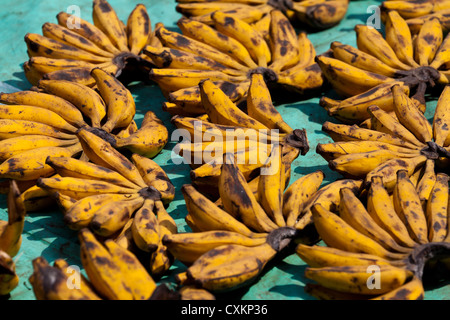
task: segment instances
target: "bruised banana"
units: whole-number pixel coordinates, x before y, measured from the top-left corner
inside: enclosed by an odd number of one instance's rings
[[[75,22],[72,16],[65,12],[59,12],[57,16],[58,24],[45,22],[42,27],[42,35],[35,33],[28,33],[25,38],[29,60],[24,63],[24,69],[27,78],[32,85],[37,85],[41,79],[54,80],[67,80],[92,87],[96,86],[96,82],[91,72],[94,68],[99,68],[115,77],[119,77],[122,73],[127,73],[131,69],[129,65],[137,65],[138,69],[147,70],[153,65],[149,60],[142,56],[142,51],[147,44],[156,44],[157,42],[151,26],[151,22],[145,5],[141,4],[136,5],[124,23],[118,17],[111,5],[105,0],[94,0],[92,10],[93,24],[79,17]]]

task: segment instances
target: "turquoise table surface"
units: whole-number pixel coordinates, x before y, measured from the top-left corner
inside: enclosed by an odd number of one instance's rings
[[[7,92],[30,89],[30,85],[24,76],[22,65],[28,58],[24,38],[26,33],[41,33],[41,26],[46,22],[56,22],[56,15],[61,11],[67,11],[70,6],[76,5],[80,8],[81,18],[92,22],[92,0],[87,0],[3,0],[0,15],[0,91]],[[79,245],[76,233],[65,226],[62,220],[62,214],[57,211],[30,212],[26,217],[22,247],[15,258],[20,282],[19,286],[13,290],[8,299],[13,300],[35,300],[29,278],[32,273],[32,260],[40,255],[52,263],[55,259],[64,258],[69,264],[81,267]],[[310,99],[291,103],[277,104],[277,108],[292,128],[306,128],[311,151],[304,156],[299,156],[293,163],[291,182],[304,175],[317,170],[322,170],[325,174],[323,185],[342,177],[329,169],[325,160],[314,151],[317,143],[326,143],[332,140],[321,130],[322,122],[329,120],[335,122],[318,104],[319,96]],[[219,298],[250,300],[313,300],[304,291],[304,286],[308,281],[304,276],[305,263],[294,253],[274,260],[253,285]],[[308,36],[316,47],[317,54],[328,50],[331,42],[336,40],[356,47],[356,39],[353,27],[357,24],[365,24],[368,20],[372,22],[373,7],[379,5],[382,1],[351,1],[349,9],[344,20],[338,25],[325,31],[311,32]],[[175,218],[180,232],[190,231],[184,220],[187,212],[180,189],[183,184],[190,183],[189,173],[190,169],[186,164],[174,165],[171,155],[176,141],[170,141],[155,160],[167,173],[176,188],[176,197],[167,210]],[[109,0],[121,20],[126,21],[129,14],[139,2],[147,7],[153,27],[157,22],[162,22],[169,28],[177,31],[176,21],[182,16],[175,11],[176,0]],[[170,121],[170,116],[160,108],[165,100],[159,89],[154,83],[130,83],[129,88],[136,100],[137,113],[136,118],[138,125],[147,110],[152,110],[167,124],[170,134],[174,128]],[[426,288],[425,300],[443,300],[450,299],[450,284],[447,282],[431,288]],[[159,282],[174,283],[174,275],[185,270],[185,266],[176,261],[172,268]],[[7,208],[5,198],[0,196],[0,220],[7,220]],[[433,97],[428,103],[426,114],[428,120],[432,118],[437,99]],[[323,93],[332,97],[333,90]]]

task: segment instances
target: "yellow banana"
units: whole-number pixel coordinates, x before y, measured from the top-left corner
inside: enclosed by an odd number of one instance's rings
[[[137,4],[136,6],[129,16],[127,22],[128,39],[127,43],[129,48],[132,53],[136,55],[140,54],[142,50],[146,45],[152,32],[151,27],[151,22],[145,6],[142,4]]]
[[[53,173],[53,168],[45,163],[47,157],[70,157],[82,150],[80,144],[75,144],[68,147],[43,147],[26,151],[23,152],[4,161],[0,166],[0,175],[4,178],[23,180],[32,180],[47,176]]]
[[[305,271],[305,275],[308,279],[312,280],[325,287],[335,290],[344,292],[370,295],[387,293],[401,286],[412,276],[412,272],[403,268],[387,265],[381,265],[380,268],[378,280],[379,281],[378,285],[371,286],[367,285],[373,272],[368,271],[368,266],[348,266],[334,267],[312,268],[307,268]]]
[[[242,62],[246,66],[253,69],[259,66],[252,60],[248,51],[240,42],[233,38],[219,32],[207,24],[191,19],[182,18],[177,22],[177,26],[181,29],[182,33],[187,36],[195,39],[201,42],[210,44],[210,45]]]
[[[190,265],[196,261],[201,255],[216,247],[227,244],[238,244],[244,246],[254,246],[263,244],[266,241],[264,237],[258,238],[252,238],[236,232],[222,230],[220,231],[212,230],[210,231],[187,233],[181,233],[168,235],[163,238],[163,242],[174,256],[178,260],[186,265]]]
[[[64,139],[71,140],[75,137],[73,134],[63,132],[52,126],[45,124],[28,120],[2,119],[0,119],[0,139],[7,139],[19,136],[26,135],[42,135],[60,139]]]
[[[134,99],[130,92],[117,78],[110,74],[99,68],[94,68],[91,72],[92,77],[95,79],[97,87],[107,107],[106,122],[102,125],[102,129],[108,132],[110,132],[117,128],[124,128],[128,126],[134,117],[136,110]]]
[[[113,45],[109,37],[101,30],[93,24],[77,16],[77,21],[79,24],[79,28],[71,29],[75,32],[94,43],[100,48],[104,49],[105,51],[110,52],[116,55],[120,53],[120,50]],[[57,18],[59,24],[64,27],[68,27],[68,22],[72,16],[66,12],[62,11],[63,12],[58,13]]]
[[[100,299],[91,288],[84,285],[86,283],[80,284],[79,289],[74,283],[72,288],[68,285],[71,281],[67,272],[72,270],[66,268],[62,269],[55,266],[51,266],[44,257],[38,257],[32,260],[33,271],[32,275],[28,278],[33,288],[33,292],[37,300],[100,300]]]
[[[435,143],[440,146],[448,146],[450,143],[450,120],[449,116],[450,110],[448,109],[450,105],[450,86],[446,86],[443,90],[439,98],[436,106],[435,113],[433,119],[433,135]]]
[[[387,231],[401,246],[412,248],[416,246],[415,241],[410,237],[407,228],[399,217],[396,212],[388,191],[384,188],[382,176],[373,176],[370,185],[367,196],[367,210],[370,215],[380,227]]]
[[[387,17],[385,25],[386,41],[394,51],[396,55],[399,59],[403,63],[412,67],[419,67],[419,66],[414,59],[414,55],[413,42],[410,30],[405,20],[401,17],[397,11],[391,11],[386,14]]]
[[[147,187],[137,168],[133,165],[134,164],[114,148],[109,143],[86,128],[83,128],[78,131],[77,135],[83,147],[83,150],[91,161],[97,164],[113,170],[119,173],[132,182],[143,188]]]
[[[69,196],[64,195],[58,192],[54,192],[53,195],[58,206],[64,213],[68,211],[77,201],[77,200],[72,198]]]
[[[266,264],[275,256],[276,252],[269,244],[266,243],[261,245],[252,247],[248,247],[232,244],[220,246],[210,250],[195,261],[187,270],[187,277],[199,284],[204,289],[214,292],[218,292],[241,286],[250,282],[261,273]]]
[[[179,290],[179,292],[181,296],[181,300],[216,300],[215,296],[211,293],[205,289],[197,288],[196,287],[191,285],[192,286],[182,286]]]
[[[259,204],[248,186],[246,179],[240,171],[235,162],[234,155],[230,154],[224,154],[224,162],[222,166],[219,185],[219,191],[225,210],[238,219],[242,220],[246,226],[247,226],[258,232],[269,232],[279,227],[268,217],[268,216],[261,205]]]
[[[269,46],[261,34],[255,30],[246,22],[236,18],[229,14],[223,12],[217,11],[211,14],[211,18],[213,21],[215,27],[218,31],[236,39],[246,47],[254,61],[261,67],[267,67],[272,60],[272,55]]]
[[[47,22],[42,25],[42,32],[45,37],[52,39],[73,47],[81,49],[95,55],[107,57],[113,58],[113,54],[104,50],[100,48],[89,40],[81,36],[75,32],[67,28],[53,23]]]
[[[133,239],[138,248],[143,251],[147,252],[151,252],[157,249],[159,239],[159,227],[156,215],[153,211],[154,205],[155,200],[146,198],[141,208],[135,212],[132,223],[131,228]]]
[[[440,242],[444,240],[448,232],[448,210],[449,188],[448,183],[449,179],[448,175],[441,173],[437,173],[436,177],[436,181],[426,205],[425,211],[428,225],[428,238],[429,242]]]
[[[423,173],[417,183],[416,188],[417,192],[422,203],[426,202],[428,200],[432,190],[436,182],[435,161],[430,159],[425,162]]]
[[[137,198],[137,196],[132,194],[106,193],[101,193],[87,196],[78,200],[74,203],[64,212],[64,216],[63,220],[70,229],[75,230],[80,230],[84,228],[89,226],[97,211],[104,205],[118,201],[131,200]]]
[[[225,93],[210,80],[205,80],[199,83],[202,102],[207,114],[213,123],[225,125],[238,126],[250,128],[257,130],[267,130],[268,128],[242,111],[227,97]]]
[[[181,190],[186,202],[189,217],[191,218],[201,231],[219,230],[232,231],[251,237],[255,234],[244,224],[233,217],[232,215],[216,206],[212,201],[199,192],[191,185],[184,185]]]
[[[123,24],[118,18],[116,13],[111,6],[106,0],[94,0],[93,5],[93,21],[95,26],[96,26],[106,34],[114,45],[121,51],[129,51],[127,37],[125,29]]]
[[[0,93],[0,102],[7,104],[22,105],[29,105],[47,109],[56,113],[69,123],[77,127],[81,127],[86,125],[81,112],[72,104],[68,101],[55,95],[41,92],[31,91],[20,91],[12,93]]]
[[[434,59],[436,54],[442,43],[443,39],[443,32],[440,23],[438,19],[430,19],[424,23],[420,30],[416,40],[415,49],[415,58],[417,63],[421,66],[427,66],[432,63]]]
[[[0,251],[6,252],[10,257],[14,257],[20,251],[22,240],[22,236],[24,225],[26,212],[27,212],[19,189],[15,180],[10,180],[10,188],[7,199],[8,221],[0,221]]]
[[[409,248],[405,248],[396,243],[396,242],[386,230],[379,226],[369,213],[367,211],[364,205],[354,193],[349,188],[344,188],[340,190],[341,199],[339,206],[339,216],[347,223],[356,230],[379,243],[389,251],[407,253],[412,250]]]
[[[421,204],[420,199],[414,186],[410,181],[408,172],[405,170],[397,170],[397,183],[393,192],[393,200],[395,209],[397,213],[407,227],[411,237],[418,243],[423,244],[428,242],[428,231],[426,217]]]
[[[425,294],[423,285],[421,280],[417,276],[413,276],[412,278],[401,286],[391,291],[371,299],[374,300],[423,300]]]
[[[120,138],[116,138],[115,145],[118,148],[124,148],[134,153],[136,153],[149,158],[155,157],[164,147],[167,143],[169,138],[168,130],[164,124],[156,115],[153,111],[147,111],[144,116],[141,126],[138,130],[127,137]]]
[[[77,83],[64,80],[40,80],[38,87],[46,91],[46,92],[60,97],[70,102],[80,109],[79,110],[91,120],[92,127],[100,127],[100,123],[106,114],[106,106],[101,96],[96,91],[89,87]]]
[[[270,129],[277,129],[281,131],[281,133],[291,133],[293,130],[284,120],[279,112],[275,108],[272,103],[271,95],[264,80],[264,76],[262,74],[254,73],[251,77],[251,83],[248,91],[247,100],[247,114],[254,119],[258,121]]]
[[[322,171],[318,170],[318,171],[313,172],[299,178],[290,185],[286,189],[283,194],[283,204],[282,211],[286,221],[286,226],[293,226],[297,223],[297,219],[302,212],[306,204],[313,195],[319,188],[325,176]]]
[[[447,64],[450,60],[450,36],[447,34],[438,50],[437,51],[433,60],[430,64],[430,66],[438,70],[441,66]]]
[[[365,253],[378,256],[385,259],[392,260],[396,260],[403,259],[404,255],[397,253],[393,253],[387,250],[376,241],[357,231],[336,214],[326,209],[321,204],[314,204],[311,209],[314,223],[321,238],[328,246],[347,251],[357,253]]]
[[[297,255],[312,268],[314,268],[348,266],[390,265],[390,261],[383,259],[378,256],[364,253],[359,253],[349,252],[331,247],[318,245],[311,246],[302,244],[298,244],[295,250]]]
[[[315,63],[316,50],[312,42],[308,38],[307,33],[303,31],[300,31],[298,35],[298,41],[297,39],[298,44],[300,59],[299,63],[290,69],[293,70],[307,67]]]
[[[285,175],[285,168],[282,161],[282,146],[277,144],[273,146],[271,154],[267,160],[266,164],[262,167],[258,187],[258,201],[268,216],[280,227],[286,226],[286,222],[283,213],[283,193],[285,189],[286,178]]]
[[[284,88],[289,91],[303,95],[313,93],[319,90],[323,85],[325,80],[324,75],[320,67],[316,62],[304,68],[293,68],[285,70],[278,74],[277,84],[280,84],[282,88]]]
[[[319,65],[324,75],[332,85],[340,96],[347,97],[363,93],[378,85],[394,81],[393,79],[376,73],[360,69],[337,59],[318,54],[316,61]]]

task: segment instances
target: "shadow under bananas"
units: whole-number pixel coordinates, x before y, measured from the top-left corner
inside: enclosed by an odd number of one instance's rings
[[[29,90],[31,87],[31,85],[27,79],[24,72],[22,71],[20,72],[14,72],[12,75],[12,79],[3,81],[3,82],[16,88],[22,90]],[[19,68],[23,70],[22,64],[20,64]]]

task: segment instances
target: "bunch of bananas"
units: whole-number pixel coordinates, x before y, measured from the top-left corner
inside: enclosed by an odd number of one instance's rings
[[[38,178],[51,176],[55,172],[46,162],[46,157],[73,157],[85,159],[78,133],[81,128],[89,128],[99,136],[112,142],[117,149],[140,154],[147,157],[153,157],[158,154],[168,141],[168,130],[152,111],[147,111],[139,129],[133,118],[135,114],[135,102],[129,90],[111,74],[99,68],[95,68],[90,73],[95,80],[97,90],[81,84],[65,80],[41,80],[38,85],[39,91],[31,90],[0,94],[0,102],[7,104],[0,106],[0,120],[1,124],[0,135],[0,178],[17,180],[28,210],[36,210],[48,204],[46,194],[38,188],[33,188]]]
[[[380,6],[382,15],[380,16],[384,19],[387,11],[396,10],[405,20],[413,33],[418,33],[423,24],[427,21],[435,18],[439,19],[445,31],[450,31],[450,3],[446,0],[420,1],[422,0],[386,0]]]
[[[7,198],[8,214],[8,221],[0,221],[0,297],[8,294],[18,286],[19,282],[19,278],[15,271],[16,264],[12,258],[17,255],[21,247],[26,211],[25,205],[21,198],[21,194],[16,182],[12,180],[9,182],[10,186]]]
[[[130,161],[107,142],[90,131],[86,128],[81,128],[78,134],[83,149],[90,162],[68,157],[47,157],[46,162],[57,174],[52,177],[37,179],[37,186],[53,196],[64,212],[64,221],[72,230],[80,230],[84,228],[90,228],[95,234],[104,238],[114,239],[129,250],[133,246],[150,255],[152,275],[159,275],[163,273],[169,268],[173,261],[166,248],[161,242],[162,237],[166,234],[177,232],[177,227],[174,220],[167,212],[165,208],[174,198],[175,189],[162,168],[149,158],[137,154],[133,154]]]
[[[272,10],[266,19],[257,24],[250,24],[232,14],[216,11],[210,15],[214,22],[212,26],[192,19],[182,18],[177,23],[182,33],[171,31],[161,24],[155,29],[155,34],[161,41],[162,47],[147,46],[144,51],[157,67],[150,70],[150,78],[158,84],[168,101],[164,109],[174,115],[195,116],[206,113],[201,101],[198,84],[201,80],[210,79],[236,103],[246,98],[252,73],[261,73],[271,87],[281,87],[302,94],[318,91],[323,86],[323,78],[319,67],[314,61],[315,49],[304,31],[298,35],[286,16],[277,10]]]
[[[45,23],[42,27],[42,35],[34,33],[28,33],[25,38],[29,60],[24,63],[24,69],[26,77],[32,85],[36,85],[40,79],[53,80],[67,80],[86,85],[91,87],[96,85],[96,81],[91,75],[90,71],[94,68],[100,68],[118,77],[127,71],[138,73],[143,69],[146,74],[153,65],[142,53],[142,49],[148,44],[158,46],[158,40],[153,36],[150,19],[144,4],[138,4],[129,16],[126,24],[120,21],[115,11],[106,0],[93,0],[93,24],[78,17],[72,16],[65,12],[60,12],[57,16],[58,23]],[[136,80],[136,74],[132,76]]]
[[[301,177],[288,186],[286,179],[287,174],[282,161],[281,146],[277,145],[271,152],[268,163],[275,166],[249,182],[237,165],[235,154],[225,153],[218,184],[220,197],[215,203],[190,184],[183,185],[182,190],[188,213],[184,219],[193,232],[178,233],[164,236],[163,242],[176,259],[186,265],[187,269],[176,276],[177,281],[180,286],[196,285],[214,293],[232,290],[252,283],[276,255],[289,249],[294,241],[310,244],[318,241],[317,236],[311,226],[311,208],[313,204],[320,204],[329,208],[338,204],[338,197],[334,196],[339,188],[347,187],[356,191],[360,189],[362,182],[348,179],[333,182],[320,189],[324,176],[320,170]]]
[[[218,184],[224,152],[232,153],[239,158],[238,165],[247,180],[255,178],[265,163],[274,145],[278,144],[282,145],[282,160],[289,179],[291,163],[301,154],[305,155],[309,149],[306,131],[298,129],[294,130],[286,123],[273,105],[269,91],[262,74],[252,74],[246,102],[247,102],[246,112],[242,111],[212,80],[202,80],[199,85],[201,101],[206,113],[198,117],[174,116],[171,121],[180,131],[184,130],[184,141],[177,144],[173,151],[183,157],[192,169],[190,176],[193,184],[199,189],[213,197],[218,197]]]
[[[364,179],[366,184],[370,183],[373,176],[382,175],[384,185],[390,190],[395,186],[397,169],[405,169],[418,186],[418,191],[421,199],[427,200],[436,179],[436,172],[444,170],[448,167],[449,151],[449,126],[450,86],[446,87],[438,100],[432,125],[415,106],[413,101],[402,90],[400,86],[394,84],[392,91],[395,117],[375,105],[369,107],[371,129],[364,128],[354,125],[335,124],[330,122],[325,122],[321,129],[328,133],[334,142],[317,145],[317,152],[327,161],[330,168],[348,177]]]
[[[425,105],[425,93],[428,88],[448,84],[450,76],[450,35],[444,36],[441,22],[437,19],[427,20],[416,35],[412,35],[407,23],[396,11],[388,11],[385,26],[385,37],[374,28],[366,25],[356,25],[357,48],[336,41],[332,43],[329,51],[315,58],[333,89],[345,100],[336,100],[326,97],[321,98],[320,105],[326,109],[329,115],[347,123],[361,123],[370,117],[367,107],[374,104],[386,111],[392,113],[392,96],[390,88],[395,84],[402,85],[404,92],[412,97],[419,108],[424,111]]]
[[[302,0],[231,0],[233,1],[221,0],[210,1],[202,0],[177,0],[178,4],[175,9],[185,16],[197,21],[203,22],[209,24],[214,24],[210,14],[216,11],[227,13],[232,13],[235,17],[250,23],[255,23],[263,19],[267,19],[267,15],[273,10],[278,10],[284,13],[293,23],[305,25],[313,28],[317,30],[321,30],[329,28],[337,24],[342,20],[346,13],[348,8],[349,0],[314,0],[310,1]]]
[[[414,183],[410,178],[406,170],[402,169],[396,171],[397,180],[391,193],[383,185],[383,175],[372,176],[370,185],[361,192],[355,192],[345,187],[340,190],[340,205],[332,211],[318,204],[313,205],[311,209],[315,227],[325,245],[310,246],[299,244],[295,250],[300,258],[309,265],[305,270],[305,276],[313,282],[306,284],[305,290],[319,299],[338,299],[415,300],[424,298],[424,274],[430,272],[437,280],[442,276],[448,275],[450,243],[448,200],[449,196],[449,176],[442,173],[437,174],[436,182],[428,199],[423,202]]]

